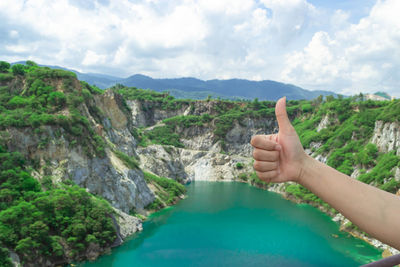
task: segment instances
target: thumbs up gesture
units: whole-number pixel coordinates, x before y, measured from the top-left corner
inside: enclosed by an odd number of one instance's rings
[[[286,99],[285,97],[278,100],[276,104],[275,112],[279,127],[279,131],[278,134],[268,135],[257,135],[252,138],[251,145],[254,147],[253,156],[255,160],[254,167],[259,178],[266,182],[281,182],[292,181],[299,182],[302,176],[305,159],[308,157],[304,151],[297,134],[290,122],[286,110]]]

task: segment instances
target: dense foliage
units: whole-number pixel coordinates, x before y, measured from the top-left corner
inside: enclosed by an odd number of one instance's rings
[[[176,99],[167,93],[160,93],[150,90],[139,89],[134,87],[126,87],[120,84],[118,84],[110,88],[120,94],[127,100],[140,100],[148,103],[143,107],[146,109],[151,109],[155,107],[164,109],[165,110],[176,110],[181,109],[183,105],[187,105],[195,101],[186,99]]]
[[[377,147],[370,142],[377,119],[386,122],[400,122],[400,100],[386,101],[380,101],[364,100],[362,95],[349,98],[337,98],[330,97],[318,104],[313,104],[312,112],[304,112],[297,117],[293,122],[295,128],[299,135],[304,148],[308,148],[312,147],[313,152],[327,156],[327,164],[344,173],[350,176],[354,171],[356,167],[359,171],[358,180],[374,185],[384,190],[394,193],[400,189],[400,182],[394,178],[394,167],[400,166],[400,157],[396,156],[394,152],[386,153],[379,153]],[[287,185],[286,192],[302,200],[319,205],[328,206],[305,188],[299,185]],[[323,118],[326,122],[326,127],[317,132],[317,127]]]
[[[144,171],[144,177],[147,183],[152,185],[156,187],[156,198],[153,203],[149,204],[146,208],[150,210],[157,210],[167,205],[170,205],[176,202],[179,197],[183,195],[186,191],[185,187],[179,183],[174,180],[163,177],[160,177],[150,173]]]
[[[110,216],[113,212],[112,208],[106,201],[94,197],[78,186],[66,183],[55,185],[48,178],[43,180],[47,186],[43,186],[31,176],[25,166],[25,160],[18,152],[8,152],[0,146],[0,242],[1,254],[0,262],[6,267],[8,253],[3,253],[7,248],[17,252],[23,263],[36,262],[41,258],[50,258],[54,262],[63,262],[67,259],[77,259],[81,257],[90,243],[97,244],[101,249],[110,245],[116,237],[114,228]]]
[[[28,127],[37,128],[43,125],[55,125],[60,126],[70,135],[72,140],[79,140],[88,153],[91,151],[98,155],[104,155],[104,143],[101,137],[97,135],[90,125],[88,119],[83,115],[81,104],[85,102],[90,106],[89,102],[93,94],[101,94],[101,90],[84,82],[79,82],[74,73],[58,69],[53,69],[42,67],[38,67],[33,61],[28,61],[26,65],[18,64],[13,65],[10,69],[5,69],[8,65],[4,62],[0,64],[2,66],[0,75],[0,112],[2,115],[0,118],[0,130],[3,130],[10,126],[17,127]]]

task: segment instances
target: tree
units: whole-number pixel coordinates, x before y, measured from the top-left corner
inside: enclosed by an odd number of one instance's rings
[[[0,61],[0,72],[4,72],[2,73],[8,72],[9,68],[10,68],[10,64],[9,63],[4,61]]]
[[[32,67],[37,67],[37,63],[33,62],[35,61],[28,60],[27,62],[26,60],[26,65]]]
[[[11,67],[11,68],[14,75],[24,75],[25,71],[25,69],[24,65],[20,64],[16,64]]]
[[[330,95],[326,96],[326,101],[329,102],[333,101],[334,100],[334,96]]]

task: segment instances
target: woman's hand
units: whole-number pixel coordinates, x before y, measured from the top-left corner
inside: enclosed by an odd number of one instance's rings
[[[279,131],[278,134],[268,135],[258,135],[253,137],[250,144],[254,147],[253,156],[255,160],[254,167],[259,178],[266,182],[281,182],[292,181],[299,182],[302,176],[304,163],[308,156],[304,151],[297,134],[290,122],[287,115],[286,108],[286,99],[285,97],[278,100],[276,104],[275,112],[279,127]]]

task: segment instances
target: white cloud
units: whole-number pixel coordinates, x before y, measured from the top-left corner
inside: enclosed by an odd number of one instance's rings
[[[282,79],[310,88],[327,89],[338,88],[341,92],[352,94],[360,92],[374,92],[378,90],[384,90],[395,96],[400,97],[400,91],[398,87],[400,76],[400,16],[396,14],[400,7],[400,1],[393,0],[378,1],[368,16],[362,19],[356,24],[347,25],[344,29],[337,30],[332,35],[325,32],[316,32],[307,46],[301,51],[288,53],[286,59],[286,66],[282,72]],[[334,17],[342,16],[339,11]],[[347,21],[346,14],[341,21]]]
[[[225,78],[237,78],[282,80],[311,89],[328,89],[345,92],[353,90],[386,90],[393,93],[400,78],[399,34],[400,16],[396,15],[400,1],[393,0],[379,1],[366,17],[355,24],[350,24],[352,12],[345,10],[335,10],[330,13],[303,0],[187,0],[167,1],[157,0],[119,1],[97,0],[86,1],[70,0],[1,0],[0,5],[0,34],[0,59],[12,61],[31,59],[43,64],[59,65],[87,72],[100,72],[120,76],[141,73],[157,77],[171,77],[192,76],[204,79]]]
[[[289,42],[293,40],[306,29],[309,25],[313,23],[318,16],[318,12],[316,8],[305,0],[261,0],[265,7],[271,10],[271,18],[272,16],[271,26],[276,36],[280,38],[281,42],[286,45]]]

